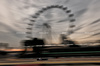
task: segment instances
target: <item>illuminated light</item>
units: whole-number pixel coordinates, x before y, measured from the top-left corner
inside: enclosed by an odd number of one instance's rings
[[[74,22],[75,20],[76,19],[71,19],[70,22]]]
[[[66,13],[70,13],[71,11],[72,10],[67,10]]]
[[[75,14],[70,14],[69,17],[73,17],[74,15]]]

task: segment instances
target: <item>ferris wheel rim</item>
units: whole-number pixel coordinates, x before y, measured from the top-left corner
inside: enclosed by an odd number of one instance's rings
[[[65,7],[62,5],[50,5],[52,6],[48,6],[44,8],[43,8],[37,12],[34,14],[36,15],[30,16],[34,19],[29,21],[31,22],[27,25],[31,26],[27,28],[28,32],[27,30],[26,35],[29,35],[25,37],[30,39],[34,38],[32,36],[32,29],[34,28],[30,28],[33,26],[37,19],[39,15],[40,15],[45,12],[45,11],[49,9],[56,8],[63,10],[65,13],[69,14],[68,17],[72,19],[69,20],[70,23],[74,23],[75,21],[76,20],[70,17],[73,17],[75,15],[70,12],[72,11],[67,8],[69,7]],[[76,25],[71,25],[68,27],[73,29],[75,26]],[[69,33],[73,33],[73,31],[71,30],[69,30]]]

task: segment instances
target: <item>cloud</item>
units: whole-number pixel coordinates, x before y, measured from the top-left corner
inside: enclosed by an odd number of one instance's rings
[[[98,33],[100,28],[99,26],[100,22],[99,23],[100,17],[99,19],[100,15],[99,16],[100,12],[100,8],[99,10],[100,6],[100,1],[98,0],[74,0],[76,1],[70,0],[0,0],[0,10],[1,8],[0,13],[0,37],[1,35],[0,39],[1,41],[10,43],[10,46],[20,46],[20,41],[24,39],[25,37],[25,33],[23,32],[26,32],[27,24],[25,23],[29,23],[29,19],[30,19],[31,15],[34,15],[37,11],[41,10],[41,8],[52,5],[62,5],[67,6],[70,11],[70,8],[72,12],[70,13],[74,13],[75,16],[74,17],[76,20],[75,25],[77,26],[74,28],[76,32],[69,36],[73,39],[78,41],[80,37],[81,38],[84,38],[90,36],[94,36],[94,37],[83,39],[85,40],[81,39],[81,41],[91,40],[95,38],[100,39],[96,36],[100,34]],[[42,14],[41,15],[37,20],[37,23],[35,24],[41,25],[44,21],[47,22],[49,20],[51,24],[53,26],[53,30],[56,34],[56,31],[60,32],[63,31],[67,31],[68,27],[68,23],[69,23],[66,18],[67,18],[67,17],[63,11],[55,9],[51,10],[49,10]],[[87,32],[90,31],[92,32],[95,31],[95,34],[77,34],[77,32]],[[35,30],[32,30],[37,32],[41,30],[41,29],[36,28]],[[56,36],[52,39],[56,39],[56,40],[53,41],[58,41],[59,36],[58,38],[58,35],[57,38],[56,37]],[[62,19],[62,22],[61,23],[57,23],[57,21],[61,21]],[[39,27],[41,28],[40,25]],[[26,18],[30,18],[28,19]],[[35,33],[34,35],[36,35]],[[66,20],[63,20],[64,19]]]

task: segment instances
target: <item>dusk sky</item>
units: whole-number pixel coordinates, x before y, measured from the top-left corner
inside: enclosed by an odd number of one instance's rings
[[[100,0],[0,0],[0,42],[8,43],[13,47],[19,47],[20,45],[20,41],[25,39],[25,34],[27,26],[27,23],[29,23],[29,19],[27,18],[33,19],[29,17],[35,14],[36,12],[40,10],[44,7],[46,7],[52,5],[62,5],[66,7],[68,7],[68,9],[70,9],[75,16],[73,17],[76,19],[75,23],[76,27],[74,28],[75,32],[76,33],[71,34],[69,37],[74,40],[81,42],[96,40],[100,40],[100,8]],[[41,15],[40,16],[37,20],[37,21],[33,27],[36,27],[37,24],[40,25],[43,23],[49,21],[47,20],[51,20],[52,33],[53,32],[60,32],[67,31],[69,22],[67,20],[68,15],[65,15],[65,13],[59,9],[51,9],[45,12]],[[41,26],[40,28],[33,28],[33,36],[37,36],[36,35],[34,32],[38,32],[42,30]],[[57,21],[61,20],[65,19],[67,19],[66,20],[61,23],[57,23]],[[58,42],[58,37],[57,39],[53,42]],[[56,35],[54,34],[55,37],[59,36],[56,33]]]

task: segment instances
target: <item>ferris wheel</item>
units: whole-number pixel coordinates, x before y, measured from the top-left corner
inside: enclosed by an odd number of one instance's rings
[[[27,31],[26,34],[26,38],[27,38],[31,39],[35,37],[44,39],[46,40],[48,44],[52,44],[57,42],[60,40],[58,39],[61,34],[66,34],[64,35],[69,36],[73,33],[75,32],[73,31],[75,26],[75,21],[74,14],[71,12],[72,11],[67,8],[69,7],[65,7],[62,5],[50,5],[52,6],[48,6],[44,8],[43,8],[33,15],[30,17],[33,19],[30,19],[30,23],[28,23]]]

